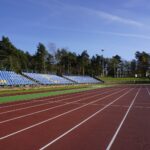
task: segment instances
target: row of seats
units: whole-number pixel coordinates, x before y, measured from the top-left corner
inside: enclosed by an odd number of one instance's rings
[[[44,77],[44,74],[34,73],[27,73],[23,72],[23,74],[32,79],[36,81],[41,84],[47,85],[52,84],[52,82],[48,80],[48,79]]]
[[[32,82],[34,81],[28,79],[28,78],[23,77],[23,76],[12,71],[0,71],[0,85],[15,85],[13,86],[18,85],[31,85],[36,84],[36,82]]]
[[[42,84],[46,85],[55,84],[73,84],[73,82],[62,77],[55,75],[46,74],[32,73],[27,73],[23,72],[24,75],[28,76],[28,77],[33,79],[39,83]]]
[[[65,78],[69,78],[68,79],[73,81],[77,83],[102,83],[100,81],[93,78],[89,76],[64,76]]]
[[[11,86],[20,85],[34,85],[38,84],[47,85],[66,84],[85,83],[100,83],[100,81],[93,78],[89,76],[65,76],[61,77],[56,75],[46,74],[32,73],[28,73],[24,72],[22,73],[23,75],[18,74],[12,71],[0,71],[0,85],[13,85]]]
[[[72,84],[75,83],[71,81],[59,76],[55,75],[53,75],[45,74],[45,77],[49,79],[49,80],[55,84]]]

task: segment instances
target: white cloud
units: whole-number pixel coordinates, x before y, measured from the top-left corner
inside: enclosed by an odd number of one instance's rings
[[[107,19],[107,20],[115,22],[124,24],[129,25],[135,26],[138,27],[142,27],[145,25],[143,23],[133,20],[124,18],[119,16],[107,13],[106,12],[96,11],[96,14],[102,18]]]
[[[113,23],[117,23],[124,24],[137,27],[144,27],[145,25],[141,22],[137,21],[133,19],[122,17],[114,14],[99,10],[94,9],[81,6],[77,5],[73,5],[66,3],[62,2],[59,0],[53,0],[50,2],[48,1],[28,0],[41,5],[47,8],[51,8],[52,4],[53,6],[55,5],[56,7],[56,4],[59,9],[60,7],[59,11],[65,11],[63,10],[68,11],[66,10],[71,11],[82,12],[87,15],[93,15],[99,19],[106,19],[104,20],[109,21]],[[133,0],[129,3],[133,3],[141,1],[142,0]],[[58,11],[58,9],[55,10]],[[79,14],[82,15],[82,13]]]
[[[124,24],[137,27],[142,27],[146,26],[141,22],[137,21],[136,20],[123,17],[110,13],[99,10],[97,10],[89,8],[77,6],[73,6],[77,8],[75,9],[78,10],[83,11],[87,14],[93,15],[99,18],[100,19],[104,19],[111,22],[117,23]]]
[[[147,36],[147,35],[142,35],[142,34],[119,33],[119,32],[103,32],[103,31],[100,31],[100,32],[98,31],[97,33],[99,33],[99,34],[111,34],[112,35],[120,36],[120,37],[128,37],[128,38],[140,38],[140,39],[146,39],[146,40],[150,40],[150,36]],[[96,32],[95,33],[96,33]]]

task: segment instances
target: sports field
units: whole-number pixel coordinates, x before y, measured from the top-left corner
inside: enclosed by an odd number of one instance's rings
[[[5,150],[35,150],[39,149],[62,150],[84,150],[123,149],[141,150],[142,149],[150,149],[150,122],[149,118],[150,112],[150,85],[127,85],[124,86],[101,88],[69,94],[60,95],[26,101],[13,102],[5,103],[0,105],[0,149]]]

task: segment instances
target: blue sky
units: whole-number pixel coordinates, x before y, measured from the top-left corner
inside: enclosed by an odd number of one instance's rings
[[[150,53],[150,21],[149,17],[150,11],[150,0],[128,0],[124,1],[118,0],[0,0],[0,36],[4,35],[9,37],[16,47],[29,52],[33,54],[36,50],[37,44],[40,42],[44,43],[49,50],[50,43],[55,43],[57,48],[66,48],[77,53],[81,53],[85,49],[87,49],[89,54],[93,55],[97,53],[101,54],[101,49],[104,49],[104,57],[110,57],[118,53],[122,58],[129,60],[134,58],[134,54],[136,50],[143,51]]]

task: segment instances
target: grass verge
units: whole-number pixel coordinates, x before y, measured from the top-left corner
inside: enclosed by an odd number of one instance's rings
[[[18,94],[22,93],[20,94],[39,92],[45,92],[54,91],[58,91],[72,89],[86,88],[92,86],[90,85],[66,85],[68,86],[64,85],[60,85],[56,86],[57,85],[53,86],[48,86],[42,87],[44,86],[38,87],[17,87],[13,88],[11,87],[5,88],[1,88],[0,91],[0,96],[6,95],[10,96],[8,95],[14,94]]]
[[[132,77],[128,78],[120,78],[106,77],[101,77],[99,78],[105,82],[105,84],[143,84],[141,83],[147,84],[145,83],[149,84],[150,83],[150,79],[148,78],[136,78]]]
[[[91,85],[90,87],[82,88],[66,90],[62,91],[58,91],[39,93],[28,94],[22,95],[8,96],[4,97],[0,97],[0,103],[3,103],[17,101],[30,100],[32,99],[41,98],[45,97],[58,95],[70,93],[75,93],[83,91],[95,89],[104,87],[108,87],[108,85]]]

